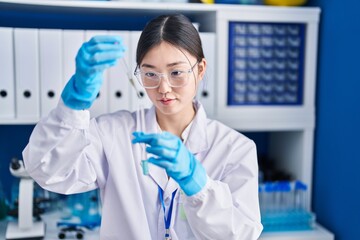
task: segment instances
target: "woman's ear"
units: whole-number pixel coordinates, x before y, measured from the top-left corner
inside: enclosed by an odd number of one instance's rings
[[[200,80],[202,80],[206,71],[207,63],[205,58],[201,58],[203,59],[198,63],[198,75]]]

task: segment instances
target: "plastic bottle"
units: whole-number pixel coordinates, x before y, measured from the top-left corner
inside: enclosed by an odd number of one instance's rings
[[[294,201],[295,209],[300,210],[309,211],[307,195],[307,186],[303,183],[301,181],[297,181],[295,182]]]
[[[266,182],[264,186],[264,208],[265,212],[270,212],[275,210],[275,196],[273,184],[270,182]]]

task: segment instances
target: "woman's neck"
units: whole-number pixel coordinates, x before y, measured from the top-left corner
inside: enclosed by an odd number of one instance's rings
[[[192,111],[185,114],[180,113],[173,115],[164,115],[160,113],[157,113],[157,121],[162,131],[166,131],[171,133],[181,138],[182,133],[191,122],[193,119],[195,115],[195,110],[196,109],[192,108]]]

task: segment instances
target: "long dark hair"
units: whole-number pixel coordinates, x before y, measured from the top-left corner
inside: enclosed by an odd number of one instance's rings
[[[164,41],[176,47],[183,49],[192,55],[196,58],[199,63],[204,57],[201,41],[198,31],[196,29],[188,18],[181,14],[175,14],[173,15],[162,15],[153,19],[147,23],[141,35],[138,43],[136,55],[136,59],[137,65],[139,65],[148,51],[152,48],[158,45]]]

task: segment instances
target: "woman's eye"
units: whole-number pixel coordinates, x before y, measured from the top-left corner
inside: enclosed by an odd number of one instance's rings
[[[172,71],[171,74],[171,76],[176,77],[181,76],[183,73],[183,71]]]
[[[146,77],[153,78],[157,76],[155,73],[151,72],[145,72],[144,74]]]

